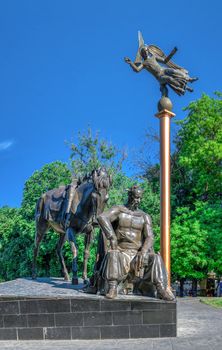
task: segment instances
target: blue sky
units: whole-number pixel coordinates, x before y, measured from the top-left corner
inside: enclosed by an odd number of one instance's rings
[[[89,124],[94,131],[99,130],[101,136],[119,147],[127,147],[130,158],[143,145],[146,128],[158,129],[158,121],[154,116],[159,95],[158,83],[146,71],[136,75],[123,61],[124,55],[134,59],[137,49],[137,31],[141,30],[147,44],[157,44],[168,54],[175,45],[179,50],[175,57],[175,62],[189,70],[191,76],[197,76],[201,79],[193,85],[195,92],[181,97],[171,94],[177,119],[183,119],[186,113],[181,110],[191,101],[200,97],[203,92],[212,95],[214,91],[221,90],[222,74],[221,22],[222,2],[218,0],[210,2],[205,0],[167,1],[115,1],[96,1],[18,0],[0,1],[0,41],[1,45],[0,66],[0,114],[1,118],[0,139],[0,156],[1,170],[0,193],[0,205],[19,206],[21,201],[24,183],[34,172],[45,164],[57,160],[68,161],[69,151],[64,141],[74,139],[78,131],[84,132]]]

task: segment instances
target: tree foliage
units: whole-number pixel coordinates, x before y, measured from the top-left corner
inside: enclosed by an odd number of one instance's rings
[[[207,200],[214,201],[220,199],[222,194],[222,175],[221,171],[222,163],[222,101],[219,94],[218,98],[212,98],[204,94],[200,99],[189,104],[189,106],[184,110],[188,111],[188,115],[184,120],[176,122],[181,126],[175,141],[177,149],[177,157],[178,167],[181,167],[186,174],[186,186],[189,186],[189,190],[191,195],[199,200]]]
[[[65,185],[71,183],[71,172],[66,164],[59,161],[57,161],[44,165],[41,170],[36,170],[33,174],[25,183],[23,193],[23,197],[21,207],[23,216],[28,220],[33,220],[35,212],[35,208],[37,201],[43,193],[55,188],[59,187],[61,185]]]
[[[90,172],[102,166],[104,166],[109,170],[113,172],[119,172],[122,168],[122,164],[126,157],[126,153],[123,151],[121,151],[115,146],[105,140],[100,138],[99,132],[93,133],[90,127],[87,131],[88,132],[84,133],[79,132],[78,136],[76,141],[68,143],[71,152],[70,156],[71,162],[71,167],[74,174],[80,175],[84,176],[85,174]]]
[[[12,279],[16,276],[18,277],[26,275],[29,275],[30,269],[30,264],[32,253],[32,246],[34,238],[33,223],[25,220],[22,216],[19,209],[15,209],[6,207],[0,208],[0,267],[1,265],[0,278],[3,279]]]
[[[220,276],[222,268],[220,261],[221,259],[221,229],[222,225],[221,212],[221,202],[222,189],[221,185],[222,153],[222,104],[221,95],[218,93],[216,98],[212,98],[204,94],[199,100],[191,103],[185,110],[188,111],[187,117],[182,121],[177,122],[180,127],[175,140],[176,150],[172,157],[173,166],[172,167],[172,212],[173,216],[172,227],[172,260],[173,272],[179,277],[199,278],[206,277],[208,271],[214,270]]]
[[[202,228],[200,223],[200,219],[196,210],[191,211],[188,207],[182,207],[177,209],[177,215],[172,223],[171,232],[172,270],[176,278],[202,278],[206,275],[208,262],[207,261],[207,231]]]
[[[193,211],[188,207],[182,207],[177,209],[177,214],[172,223],[171,234],[172,266],[172,270],[175,278],[191,278],[198,279],[205,278],[208,272],[214,270],[219,276],[222,272],[221,256],[222,252],[222,235],[221,231],[222,223],[222,210],[220,206],[198,201],[195,204]]]

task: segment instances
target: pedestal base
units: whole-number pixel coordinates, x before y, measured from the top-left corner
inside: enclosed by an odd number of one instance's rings
[[[0,286],[0,340],[19,340],[76,339],[116,339],[168,337],[176,337],[176,302],[168,302],[151,298],[136,296],[120,296],[114,300],[108,300],[101,296],[94,295],[90,295],[75,291],[75,295],[67,295],[61,296],[61,291],[59,296],[21,296],[1,294],[1,283]],[[36,282],[36,288],[41,288],[41,283]]]

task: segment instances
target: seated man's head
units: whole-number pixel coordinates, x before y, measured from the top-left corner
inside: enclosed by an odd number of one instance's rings
[[[143,194],[143,190],[139,187],[140,186],[134,185],[128,190],[128,207],[133,210],[139,209],[138,208]]]

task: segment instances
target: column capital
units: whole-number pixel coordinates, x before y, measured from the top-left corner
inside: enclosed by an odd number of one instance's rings
[[[156,117],[160,119],[160,118],[165,117],[167,116],[171,118],[175,116],[176,114],[166,109],[164,109],[162,110],[156,114],[155,115]]]

